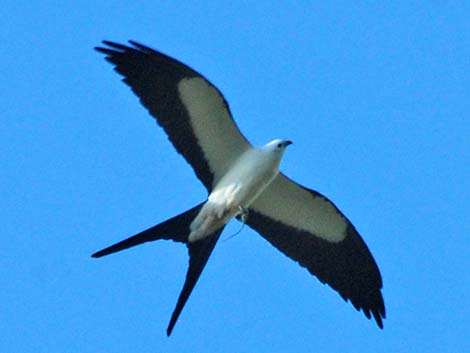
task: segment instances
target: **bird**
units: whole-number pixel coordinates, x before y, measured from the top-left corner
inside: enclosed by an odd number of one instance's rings
[[[95,253],[91,257],[98,258],[147,242],[163,239],[185,244],[189,254],[189,264],[184,283],[168,325],[166,333],[170,336],[181,313],[201,274],[226,224],[233,219],[237,219],[250,227],[276,248],[333,289],[346,301],[350,301],[356,310],[363,312],[368,319],[374,318],[377,325],[382,329],[386,314],[382,291],[382,277],[376,262],[366,244],[354,226],[331,200],[318,192],[294,182],[279,170],[281,160],[287,147],[293,143],[286,139],[276,139],[260,147],[253,146],[241,133],[234,121],[228,103],[218,88],[197,71],[170,56],[132,40],[125,44],[105,40],[95,48],[114,68],[167,135],[174,148],[185,158],[207,191],[207,199],[188,210],[178,215]]]

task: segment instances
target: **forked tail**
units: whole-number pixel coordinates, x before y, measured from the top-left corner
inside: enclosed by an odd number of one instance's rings
[[[93,254],[92,257],[97,258],[111,254],[140,244],[146,242],[162,239],[174,240],[175,241],[185,243],[188,249],[190,259],[185,281],[169,323],[167,330],[167,335],[170,335],[187,301],[199,278],[222,231],[224,226],[208,236],[198,241],[191,242],[187,241],[190,233],[190,224],[197,215],[203,204],[202,203],[181,214],[122,241],[108,247]]]
[[[143,243],[162,239],[173,240],[179,242],[187,243],[188,238],[190,231],[189,227],[193,219],[195,218],[203,204],[203,202],[187,211],[139,233],[95,253],[91,256],[95,258],[101,257],[130,248]]]

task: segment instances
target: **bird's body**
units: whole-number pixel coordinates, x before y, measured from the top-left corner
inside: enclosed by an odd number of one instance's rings
[[[383,327],[382,320],[385,316],[385,308],[381,292],[382,280],[379,270],[368,248],[353,225],[329,199],[317,192],[297,184],[278,170],[285,148],[292,142],[285,140],[275,140],[261,147],[253,147],[235,125],[227,103],[221,92],[199,73],[178,61],[159,52],[131,40],[130,46],[104,41],[105,47],[96,47],[98,51],[105,54],[107,59],[139,98],[142,103],[165,131],[176,150],[183,155],[207,190],[208,196],[205,201],[178,215],[95,253],[92,257],[102,257],[146,242],[165,239],[183,243],[187,246],[189,254],[189,265],[184,284],[166,332],[170,335],[226,224],[236,216],[266,239],[271,244],[339,293],[344,300],[349,300],[357,310],[362,310],[369,319],[373,316],[379,327]]]
[[[259,148],[251,148],[243,153],[230,170],[218,181],[201,210],[190,226],[191,232],[189,236],[190,242],[199,240],[209,235],[226,224],[231,219],[250,206],[255,199],[259,196],[274,179],[279,172],[279,165],[285,149],[292,142],[283,140],[277,139]]]

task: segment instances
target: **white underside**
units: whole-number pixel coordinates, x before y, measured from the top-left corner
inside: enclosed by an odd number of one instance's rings
[[[278,170],[280,158],[273,158],[272,155],[258,148],[253,148],[244,153],[237,161],[231,169],[222,177],[213,190],[199,213],[190,225],[191,232],[189,236],[189,241],[192,242],[203,238],[211,234],[222,227],[244,209],[248,208],[251,204],[265,189],[274,179],[278,173]]]

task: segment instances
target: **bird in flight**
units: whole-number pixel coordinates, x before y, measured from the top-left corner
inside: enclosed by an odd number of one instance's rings
[[[208,192],[207,200],[176,216],[95,253],[92,257],[99,258],[146,242],[163,239],[184,243],[189,251],[189,265],[184,284],[167,328],[167,336],[171,333],[225,226],[234,217],[248,225],[275,247],[339,293],[345,301],[349,300],[357,310],[362,310],[368,319],[373,316],[378,326],[383,329],[382,320],[385,316],[385,307],[381,291],[382,281],[379,269],[367,246],[353,225],[331,201],[319,193],[296,183],[279,171],[280,162],[286,149],[293,142],[282,139],[276,139],[260,147],[252,146],[239,130],[234,122],[227,102],[221,92],[201,74],[179,61],[148,47],[133,41],[126,45],[103,40],[103,46],[94,48],[112,64],[115,70],[138,97],[144,106],[164,130],[175,148],[188,162]]]

